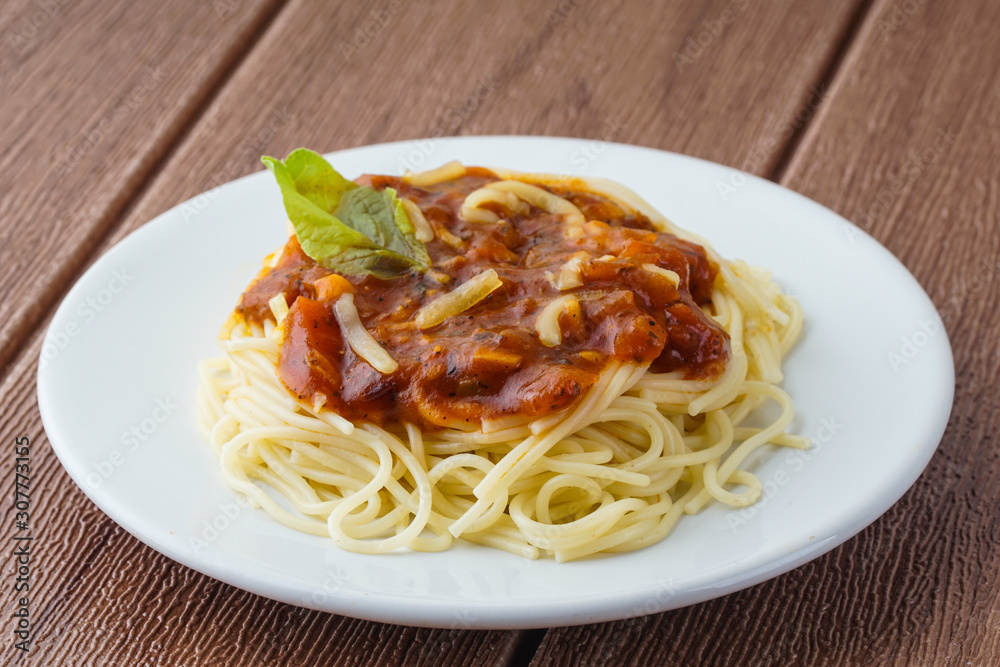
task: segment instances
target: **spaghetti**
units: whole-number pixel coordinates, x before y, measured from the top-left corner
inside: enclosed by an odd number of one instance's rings
[[[714,500],[732,507],[749,506],[762,494],[758,478],[740,466],[752,452],[767,445],[806,447],[808,440],[785,432],[793,416],[793,402],[781,388],[781,363],[803,328],[797,301],[782,293],[765,270],[722,259],[706,243],[672,225],[631,191],[607,181],[469,168],[457,163],[405,178],[363,177],[359,184],[395,196],[427,251],[431,265],[392,277],[336,272],[306,255],[296,236],[266,263],[219,335],[225,357],[204,361],[199,368],[199,426],[219,457],[225,482],[288,527],[333,539],[341,548],[364,553],[446,550],[457,537],[531,558],[549,555],[560,561],[640,548],[664,539],[682,515],[696,513]],[[764,426],[751,426],[750,416],[768,400],[778,405],[777,417]]]

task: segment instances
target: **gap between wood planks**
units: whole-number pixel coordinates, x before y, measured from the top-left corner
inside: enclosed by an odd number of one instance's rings
[[[123,198],[121,204],[110,209],[99,223],[93,238],[93,252],[76,260],[73,273],[63,285],[54,285],[39,296],[44,302],[44,308],[39,310],[37,316],[25,318],[19,330],[12,332],[12,338],[16,341],[0,353],[0,382],[5,379],[16,361],[29,345],[38,326],[53,314],[58,305],[91,264],[105,241],[110,238],[148,190],[164,165],[175,153],[248,55],[256,46],[270,27],[275,24],[277,16],[290,0],[276,0],[271,7],[262,12],[250,29],[247,39],[232,49],[214,76],[205,81],[200,99],[195,99],[188,114],[178,119],[172,136],[166,137],[159,152],[151,154],[149,165],[140,178],[132,193]]]
[[[178,121],[175,133],[164,142],[164,146],[153,159],[133,192],[125,198],[117,209],[108,212],[94,241],[95,252],[118,228],[117,222],[127,217],[154,183],[162,168],[179,149],[229,81],[272,26],[277,23],[277,18],[288,5],[288,0],[278,0],[272,7],[262,13],[245,41],[233,49],[213,79],[207,81],[202,97],[193,104],[190,112]],[[826,65],[812,85],[804,92],[803,107],[815,91],[829,91],[821,97],[814,112],[800,127],[796,127],[765,176],[776,182],[781,182],[807,130],[814,125],[814,120],[825,104],[859,34],[871,15],[877,0],[863,0],[838,39]],[[53,313],[54,309],[95,258],[93,254],[79,258],[77,268],[64,285],[50,291],[46,299],[45,307],[38,316],[25,324],[25,331],[20,332],[18,344],[12,346],[0,372],[0,381],[7,376],[16,359],[22,354],[32,338],[31,334],[37,326]],[[526,665],[537,655],[547,635],[547,629],[525,630],[507,661],[507,665]]]
[[[808,128],[814,125],[813,121],[835,89],[836,79],[841,71],[851,48],[858,44],[857,37],[871,14],[876,0],[864,0],[858,6],[839,39],[826,67],[822,70],[817,80],[806,91],[806,95],[799,107],[804,108],[808,105],[810,98],[819,91],[820,97],[816,109],[802,125],[794,128],[792,134],[779,154],[766,177],[777,183],[781,183],[792,160]]]
[[[829,61],[815,81],[805,92],[800,108],[805,107],[814,91],[827,91],[826,95],[821,96],[815,110],[802,125],[795,128],[765,177],[777,183],[781,182],[806,132],[810,127],[832,92],[837,78],[841,73],[848,54],[857,42],[857,37],[872,14],[872,10],[877,0],[864,0],[855,11],[840,37],[836,41],[835,47],[829,57]],[[510,659],[507,663],[508,667],[519,667],[533,662],[548,633],[546,629],[527,630],[515,647]]]

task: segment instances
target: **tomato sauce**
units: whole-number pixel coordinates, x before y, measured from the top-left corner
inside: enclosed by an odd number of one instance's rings
[[[437,233],[426,245],[435,269],[386,280],[370,276],[345,276],[355,287],[354,301],[365,327],[400,366],[392,374],[382,375],[354,353],[346,343],[333,314],[333,303],[320,300],[313,283],[332,272],[306,256],[293,235],[283,250],[277,265],[264,269],[241,297],[236,312],[257,325],[271,316],[267,301],[282,292],[291,308],[284,322],[278,375],[289,391],[310,404],[318,401],[347,418],[384,425],[407,420],[430,429],[443,426],[477,426],[484,420],[509,416],[540,417],[568,407],[599,379],[600,372],[614,361],[650,364],[654,372],[680,371],[686,379],[709,379],[720,375],[730,354],[728,334],[700,308],[709,301],[717,269],[700,246],[656,230],[646,217],[596,193],[549,186],[549,190],[573,202],[588,220],[578,237],[564,235],[561,217],[533,208],[522,216],[496,207],[502,218],[498,223],[469,223],[458,214],[466,195],[498,178],[485,169],[470,168],[463,177],[422,189],[390,176],[363,176],[358,182],[379,189],[390,187],[417,204]],[[504,284],[479,303],[435,327],[421,331],[413,320],[419,308],[490,267],[496,271]],[[559,315],[562,343],[553,347],[543,345],[535,328],[537,316],[550,301],[566,294],[576,294],[580,308]],[[560,291],[551,279],[573,256],[579,256],[580,286]],[[669,278],[642,267],[649,263],[676,273],[681,280],[676,287]]]

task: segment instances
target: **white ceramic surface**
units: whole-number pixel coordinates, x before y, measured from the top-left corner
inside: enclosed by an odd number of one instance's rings
[[[454,628],[522,628],[577,624],[625,618],[688,605],[736,591],[781,574],[840,545],[885,512],[920,475],[941,438],[952,404],[954,371],[949,342],[932,303],[904,267],[878,243],[834,213],[792,191],[715,164],[650,149],[583,140],[530,137],[471,137],[396,143],[347,150],[329,156],[335,167],[349,177],[431,167],[452,160],[524,170],[606,176],[629,185],[675,222],[706,237],[725,256],[772,268],[776,279],[803,304],[806,322],[803,338],[787,359],[785,386],[798,407],[791,431],[814,438],[811,452],[774,449],[749,461],[766,490],[759,505],[739,512],[717,507],[684,519],[666,540],[643,551],[562,564],[549,560],[529,561],[484,547],[462,544],[446,552],[365,556],[340,551],[328,540],[293,532],[259,510],[244,508],[224,485],[214,457],[195,429],[196,362],[216,353],[215,333],[266,255],[283,244],[285,229],[281,198],[270,174],[256,173],[195,198],[143,226],[101,258],[69,292],[47,332],[38,375],[38,400],[49,440],[70,476],[103,511],[149,546],[190,567],[241,588],[285,602],[378,621]]]

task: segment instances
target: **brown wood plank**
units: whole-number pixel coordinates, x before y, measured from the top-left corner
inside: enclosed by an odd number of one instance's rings
[[[886,2],[876,4],[846,58],[828,98],[787,166],[782,182],[846,216],[876,237],[908,266],[932,297],[948,329],[956,360],[957,388],[951,419],[940,449],[919,481],[889,513],[846,545],[798,570],[744,592],[697,606],[636,621],[550,631],[535,659],[537,665],[601,664],[791,664],[1000,665],[1000,537],[996,514],[1000,503],[1000,413],[998,409],[1000,304],[1000,180],[996,166],[1000,160],[1000,83],[994,74],[998,55],[994,27],[1000,19],[1000,6],[985,0],[958,4]]]
[[[4,121],[0,128],[0,294],[0,367],[6,364],[26,335],[36,326],[64,285],[79,269],[132,195],[209,97],[211,91],[273,13],[281,0],[235,0],[138,3],[91,0],[20,0],[4,3],[0,15],[0,116]]]
[[[14,394],[6,384],[2,392],[14,418],[3,430],[32,438],[32,515],[35,526],[31,578],[32,622],[35,640],[25,665],[314,665],[344,653],[347,646],[355,664],[430,665],[464,664],[470,658],[483,665],[503,665],[511,655],[521,634],[454,629],[432,630],[386,625],[313,612],[249,594],[186,568],[151,550],[106,518],[67,477],[48,449],[32,414],[32,386]],[[4,664],[14,664],[19,654],[7,640],[0,649]],[[12,473],[2,482],[4,497],[13,497]],[[10,596],[4,596],[5,617],[12,615]],[[11,378],[33,364],[20,362]]]
[[[373,8],[300,1],[285,9],[163,166],[99,251],[163,210],[220,183],[259,169],[259,153],[283,154],[301,144],[324,150],[434,134],[526,133],[612,139],[680,151],[763,172],[778,159],[783,144],[816,103],[814,88],[851,19],[853,7],[832,3],[806,8],[791,0],[759,6],[722,0],[694,6],[612,8],[603,3],[422,3],[388,3]],[[33,441],[34,522],[45,532],[36,543],[39,610],[32,662],[55,665],[80,652],[95,664],[311,664],[318,660],[356,664],[504,664],[525,634],[419,630],[361,622],[293,608],[237,591],[171,562],[122,532],[75,488],[48,448],[34,403],[34,378],[42,334],[33,334],[0,386],[3,442],[26,433]],[[347,58],[339,38],[348,39],[388,11],[369,45]],[[0,460],[3,493],[10,491],[10,458]]]
[[[457,616],[454,628],[436,630],[387,625],[316,612],[262,598],[211,579],[154,552],[115,524],[84,496],[64,472],[48,445],[38,419],[34,384],[38,339],[30,345],[33,353],[20,357],[0,388],[4,412],[3,439],[12,451],[16,437],[31,438],[31,520],[33,531],[30,599],[33,642],[26,661],[10,640],[0,644],[0,661],[4,664],[65,665],[314,665],[330,660],[350,660],[350,664],[391,665],[508,664],[524,632],[467,631]],[[4,456],[0,489],[6,499],[14,496],[13,456]],[[9,594],[2,599],[4,616],[11,619],[17,600]],[[9,581],[13,581],[13,567],[5,568]],[[18,532],[5,529],[8,538]]]
[[[946,6],[936,3],[882,3],[825,117],[806,136],[785,177],[785,183],[857,222],[904,262],[933,298],[948,331],[956,361],[956,395],[950,423],[939,451],[916,486],[882,523],[864,534],[856,548],[856,561],[874,562],[870,577],[900,584],[880,587],[879,597],[861,590],[842,603],[864,631],[857,640],[881,648],[893,664],[942,664],[946,655],[953,664],[1000,664],[1000,534],[995,513],[1000,505],[1000,393],[1000,360],[995,343],[1000,337],[1000,225],[1000,178],[996,166],[1000,161],[1000,83],[994,73],[1000,52],[992,28],[1000,18],[1000,5],[984,0]],[[879,623],[862,625],[861,603],[867,605],[866,615]]]
[[[388,19],[364,48],[355,51],[352,40],[330,42],[327,25],[354,26],[346,35],[371,26],[381,8],[306,8],[300,3],[280,17],[279,27],[253,54],[203,123],[165,167],[171,186],[154,188],[119,230],[124,231],[217,184],[260,169],[259,153],[282,155],[301,145],[325,151],[402,139],[447,135],[516,134],[579,136],[652,146],[731,164],[752,173],[764,173],[779,157],[783,144],[810,117],[825,92],[815,87],[858,3],[802,8],[788,1],[752,8],[739,0],[716,0],[696,6],[632,7],[628,12],[607,3],[560,2],[549,5],[525,2],[500,9],[489,3],[385,3]],[[581,45],[601,44],[601,57]]]

